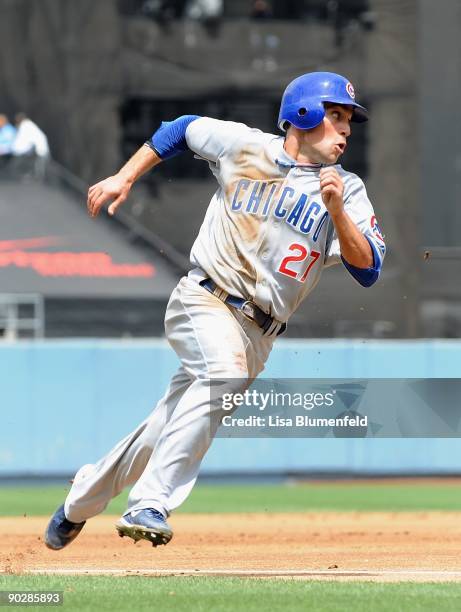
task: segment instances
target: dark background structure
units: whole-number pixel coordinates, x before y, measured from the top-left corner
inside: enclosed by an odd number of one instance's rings
[[[390,249],[380,283],[368,290],[360,289],[339,266],[326,272],[321,284],[291,320],[289,335],[301,337],[459,337],[461,333],[460,245],[461,223],[461,130],[456,107],[460,98],[461,38],[461,4],[456,0],[433,3],[428,0],[303,0],[271,3],[273,13],[262,20],[250,17],[251,2],[224,0],[220,17],[200,20],[188,17],[186,2],[154,2],[146,0],[0,0],[0,111],[10,114],[23,109],[48,135],[53,158],[87,185],[111,173],[164,121],[189,112],[245,122],[267,131],[274,131],[279,101],[285,85],[298,74],[312,70],[331,70],[346,74],[355,84],[360,100],[371,109],[371,122],[357,127],[342,165],[364,177]],[[124,210],[130,230],[124,239],[137,240],[144,229],[149,233],[151,249],[164,257],[173,274],[179,274],[215,187],[205,165],[186,154],[160,167],[141,181]],[[36,188],[37,207],[47,194]],[[160,334],[160,328],[144,328],[145,335]]]

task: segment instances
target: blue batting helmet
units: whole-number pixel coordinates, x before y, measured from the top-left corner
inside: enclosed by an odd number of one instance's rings
[[[323,121],[325,114],[324,102],[353,106],[352,121],[359,122],[367,121],[369,112],[355,101],[355,93],[352,84],[343,76],[329,72],[311,72],[294,79],[286,88],[282,98],[278,122],[278,127],[285,131],[285,121],[300,129],[313,129]]]

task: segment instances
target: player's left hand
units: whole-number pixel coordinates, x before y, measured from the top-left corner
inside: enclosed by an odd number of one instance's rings
[[[344,184],[337,170],[333,167],[325,167],[320,170],[320,186],[322,199],[328,211],[332,217],[342,212],[344,208],[344,202],[343,198],[344,190]]]

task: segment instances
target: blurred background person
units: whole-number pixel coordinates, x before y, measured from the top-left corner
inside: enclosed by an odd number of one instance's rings
[[[17,132],[13,147],[13,153],[15,156],[35,154],[39,157],[45,157],[49,156],[49,147],[47,137],[43,131],[29,118],[22,112],[15,115],[15,121],[17,128]]]
[[[15,171],[26,175],[31,172],[34,177],[40,179],[44,177],[46,167],[50,154],[48,139],[44,132],[24,113],[21,112],[15,115],[15,122],[17,130],[16,137],[12,146],[12,153],[18,160],[15,164]]]

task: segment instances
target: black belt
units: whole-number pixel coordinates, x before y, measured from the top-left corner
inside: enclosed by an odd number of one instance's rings
[[[211,293],[220,299],[226,304],[241,311],[245,316],[256,323],[259,327],[263,329],[265,335],[273,335],[276,331],[277,336],[283,333],[286,329],[287,325],[278,321],[266,313],[253,302],[231,295],[220,289],[212,279],[207,278],[202,280],[199,284]]]

